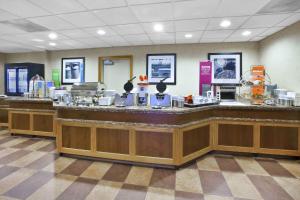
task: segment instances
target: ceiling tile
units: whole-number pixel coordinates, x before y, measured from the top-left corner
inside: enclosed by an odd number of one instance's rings
[[[224,38],[201,38],[200,43],[219,43],[224,41]]]
[[[251,39],[249,40],[252,41],[259,41],[265,38],[264,36],[258,36],[254,37]]]
[[[149,41],[138,41],[130,42],[130,44],[136,46],[149,45],[153,45],[153,43],[150,39]]]
[[[190,1],[186,1],[174,2],[174,18],[177,19],[184,19],[203,18],[208,18],[212,16],[220,1],[221,0],[211,0],[207,1],[203,0],[192,0]],[[158,11],[162,11],[164,10],[160,10]]]
[[[269,28],[265,31],[260,34],[259,35],[259,36],[263,36],[263,37],[271,35],[285,28],[286,27],[272,27],[270,28]]]
[[[176,31],[192,31],[201,30],[205,30],[208,23],[208,19],[193,19],[191,20],[180,20],[173,22],[175,23],[175,27]]]
[[[151,43],[150,37],[149,39],[148,35],[144,34],[141,34],[137,35],[124,35],[123,37],[126,41],[130,42],[145,41],[150,41]]]
[[[117,35],[117,33],[109,27],[107,26],[103,26],[105,27],[99,27],[87,28],[83,28],[82,30],[96,37],[106,37],[113,36]],[[99,31],[100,29],[106,32],[106,34],[101,36],[97,33],[98,29]]]
[[[124,39],[120,36],[116,35],[115,36],[111,36],[101,37],[101,40],[108,44],[110,44],[112,46],[117,46],[117,44],[119,44],[123,46],[126,46],[130,44]]]
[[[279,14],[275,15],[263,15],[253,16],[243,24],[242,28],[256,28],[271,27],[279,23],[288,18],[292,14]]]
[[[91,9],[101,9],[108,8],[119,7],[126,6],[126,1],[124,0],[77,0],[84,5],[86,8]]]
[[[220,30],[216,31],[206,31],[204,32],[202,37],[205,38],[225,38],[229,36],[229,35],[233,33],[233,30]]]
[[[112,26],[111,28],[116,32],[121,35],[139,34],[141,34],[145,33],[145,32],[143,28],[140,24],[128,24],[126,25],[120,25]]]
[[[137,18],[142,22],[149,22],[160,21],[171,20],[173,19],[172,8],[172,4],[170,3],[163,3],[159,4],[155,4],[139,5],[131,6],[131,9]]]
[[[267,30],[267,28],[260,28],[256,29],[247,29],[247,30],[251,31],[251,35],[247,36],[243,36],[242,34],[245,30],[245,29],[241,29],[237,30],[226,39],[225,41],[247,41],[254,37],[259,36],[259,35]]]
[[[123,7],[119,8],[116,8],[100,10],[95,11],[95,14],[107,25],[117,25],[122,24],[137,23],[138,21],[137,19],[128,7]]]
[[[79,27],[90,27],[101,26],[106,25],[92,12],[76,12],[78,13],[64,14],[58,16],[60,17],[66,21],[73,24],[74,26]]]
[[[176,32],[176,43],[195,43],[199,42],[203,32],[202,31],[198,31],[196,32]],[[185,38],[185,34],[188,34],[186,33],[191,34],[192,34],[192,37],[190,38]]]
[[[17,34],[28,33],[24,31],[13,26],[5,24],[0,23],[0,35],[7,34]]]
[[[50,13],[43,9],[33,4],[26,0],[0,0],[0,9],[6,10],[7,11],[15,15],[22,17],[33,17],[38,16],[49,15]]]
[[[105,44],[105,42],[95,37],[89,37],[87,38],[79,38],[75,40],[77,41],[85,44],[92,45],[90,46],[97,44]]]
[[[70,29],[75,28],[75,26],[63,20],[56,16],[48,16],[46,17],[41,17],[31,18],[27,19],[34,23],[38,24],[47,28],[51,30],[55,30]]]
[[[155,43],[163,42],[162,43],[168,42],[175,43],[175,33],[152,33],[154,34],[149,34],[150,39]]]
[[[297,11],[300,7],[300,1],[298,0],[273,0],[269,3],[263,8],[258,12],[259,14],[276,13],[290,12],[294,12]]]
[[[143,4],[149,4],[158,3],[171,2],[171,0],[127,0],[128,5],[132,5]]]
[[[72,0],[28,0],[30,1],[36,5],[54,14],[58,14],[71,12],[75,12],[82,11],[86,10],[86,8],[76,1]]]
[[[169,22],[160,22],[158,23],[162,24],[164,28],[163,27],[163,32],[174,32],[175,30],[174,23],[171,21],[167,21]],[[147,34],[148,33],[156,33],[158,32],[154,31],[154,28],[153,28],[156,23],[154,22],[150,23],[143,23],[142,25],[143,27]]]
[[[241,0],[223,0],[216,11],[214,16],[217,17],[236,16],[252,15],[256,13],[269,2],[271,1],[269,0],[245,0],[241,2]]]
[[[11,14],[11,13],[4,10],[0,10],[0,21],[3,21],[15,19],[20,18],[18,16]]]
[[[278,26],[288,26],[297,22],[300,21],[300,13],[296,13],[294,14],[281,22],[275,25]]]
[[[58,33],[66,36],[73,39],[80,38],[84,38],[91,37],[92,35],[82,30],[78,29],[68,29],[70,30],[65,30],[57,31]]]
[[[227,28],[230,29],[236,29],[240,27],[249,17],[229,17],[225,18],[212,18],[209,22],[208,27],[207,25],[207,30],[212,30],[227,29],[222,27],[221,28],[220,24],[222,21],[223,20],[230,20],[231,22],[231,26]]]

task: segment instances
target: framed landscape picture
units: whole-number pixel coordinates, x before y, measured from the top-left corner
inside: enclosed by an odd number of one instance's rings
[[[167,77],[167,79],[163,82],[169,85],[176,85],[176,54],[171,53],[173,54],[147,54],[147,62],[146,71],[148,78],[149,84],[156,84],[160,82],[160,80],[161,80]]]
[[[79,57],[77,58],[62,58],[61,65],[61,83],[65,85],[68,84],[70,84],[84,82],[85,70],[85,58],[83,57]]]
[[[239,53],[210,53],[208,54],[208,58],[212,63],[212,83],[215,84],[221,84],[219,85],[228,84],[239,84],[242,73],[242,53],[238,52]]]

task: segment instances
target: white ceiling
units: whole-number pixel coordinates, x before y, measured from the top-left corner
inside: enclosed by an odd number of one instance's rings
[[[53,50],[121,46],[188,43],[237,42],[252,41],[258,41],[300,20],[300,5],[296,0],[8,0],[0,0],[0,52],[8,53]],[[6,21],[24,19],[50,30],[43,32],[29,32],[5,23]],[[230,20],[233,24],[228,28],[221,28],[219,24],[224,18]],[[162,23],[165,31],[158,33],[152,29],[155,23]],[[285,5],[283,13],[273,7],[281,2],[293,2]],[[47,37],[50,32],[58,33],[58,38],[52,41]],[[246,37],[241,34],[244,30],[250,30],[252,34]],[[100,28],[107,33],[101,36],[96,33]],[[185,38],[186,33],[193,34],[192,38]],[[56,42],[57,46],[48,46],[49,42]],[[286,5],[293,5],[290,9]],[[44,41],[32,41],[37,39]],[[295,10],[295,5],[299,7]]]

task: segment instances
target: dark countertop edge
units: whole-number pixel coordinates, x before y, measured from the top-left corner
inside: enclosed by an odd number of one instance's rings
[[[295,124],[299,124],[300,122],[299,120],[287,120],[267,119],[261,119],[241,118],[230,118],[214,117],[210,117],[208,118],[187,123],[178,125],[158,124],[137,123],[127,122],[123,122],[107,121],[89,120],[73,119],[57,118],[57,121],[69,122],[86,123],[92,123],[96,125],[108,125],[129,126],[127,127],[136,126],[145,127],[150,128],[148,127],[159,128],[173,129],[178,128],[184,128],[201,123],[206,123],[211,121],[212,120],[222,120],[226,121],[227,120],[241,122],[247,121],[264,123],[282,123]]]
[[[53,102],[52,99],[48,98],[33,98],[17,97],[10,97],[6,98],[6,101],[9,102],[38,102],[36,103],[41,102]]]

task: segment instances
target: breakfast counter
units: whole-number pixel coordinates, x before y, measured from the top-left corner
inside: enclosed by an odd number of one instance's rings
[[[294,107],[258,106],[235,102],[194,108],[179,108],[153,109],[149,107],[132,107],[120,108],[112,106],[103,106],[82,107],[76,106],[54,105],[54,109],[57,110],[57,147],[59,153],[84,156],[121,161],[165,165],[177,167],[213,150],[269,154],[277,155],[300,156],[300,107]]]
[[[6,97],[0,97],[0,127],[8,127],[8,106],[9,108],[8,104],[7,99]]]

